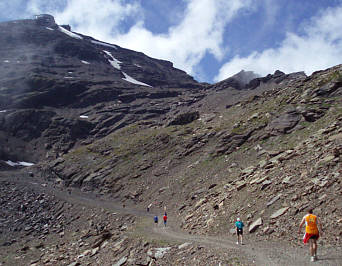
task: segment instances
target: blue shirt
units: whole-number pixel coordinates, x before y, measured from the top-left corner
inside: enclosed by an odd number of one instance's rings
[[[241,221],[237,221],[235,224],[235,225],[238,229],[242,229],[244,226],[243,222]]]

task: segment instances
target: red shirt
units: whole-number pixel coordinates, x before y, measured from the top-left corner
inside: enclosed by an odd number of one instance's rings
[[[163,217],[164,222],[165,221],[167,220],[167,216],[165,214]]]

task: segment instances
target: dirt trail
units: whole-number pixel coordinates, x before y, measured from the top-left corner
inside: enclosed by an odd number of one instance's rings
[[[235,238],[231,236],[227,237],[194,235],[189,234],[180,230],[175,221],[169,218],[167,228],[162,225],[156,227],[152,221],[152,214],[133,206],[127,206],[123,207],[122,203],[117,201],[96,195],[92,193],[84,193],[77,189],[73,189],[70,194],[67,190],[56,187],[51,184],[47,183],[43,186],[41,185],[42,181],[30,177],[26,174],[15,172],[0,172],[0,181],[4,180],[14,182],[20,185],[28,186],[37,191],[54,195],[58,199],[77,205],[94,208],[103,208],[109,211],[124,214],[130,214],[139,217],[151,217],[151,227],[147,227],[143,229],[145,234],[151,236],[155,236],[164,240],[196,243],[212,248],[224,250],[237,250],[241,257],[247,257],[252,265],[313,265],[309,260],[307,247],[295,247],[291,246],[287,243],[259,241],[248,240],[248,235],[246,238],[245,245],[236,245]],[[332,248],[326,247],[319,247],[319,260],[314,263],[316,265],[342,265],[342,252],[341,247]]]
[[[164,236],[168,239],[180,240],[180,241],[197,243],[213,247],[228,249],[238,249],[241,253],[242,256],[246,256],[257,265],[313,265],[309,260],[307,248],[290,246],[286,243],[264,242],[266,241],[258,242],[246,240],[246,244],[238,247],[235,242],[235,238],[227,238],[223,239],[219,237],[192,235],[179,231],[175,231],[171,228],[158,227],[153,230],[156,233]],[[320,248],[319,255],[319,260],[315,262],[315,265],[342,265],[342,255],[338,249],[334,250],[318,247]]]

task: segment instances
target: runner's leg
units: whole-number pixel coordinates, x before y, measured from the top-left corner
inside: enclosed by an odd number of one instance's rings
[[[317,241],[315,238],[313,241],[313,256],[316,256],[317,254]]]
[[[309,242],[310,256],[314,256],[313,241],[315,241],[311,238],[310,237]]]

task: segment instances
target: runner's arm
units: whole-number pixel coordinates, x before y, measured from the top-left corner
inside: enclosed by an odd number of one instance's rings
[[[299,227],[298,233],[301,233],[302,227],[304,225],[305,221],[305,217],[302,218],[304,219],[302,219],[300,224]]]
[[[319,227],[319,232],[322,236],[323,231],[322,226],[322,224],[319,218],[317,216],[317,223]]]

